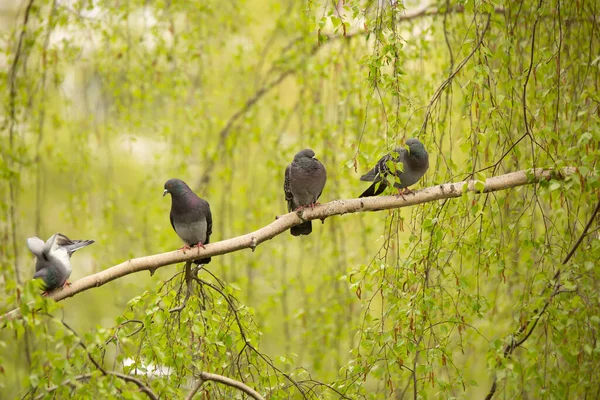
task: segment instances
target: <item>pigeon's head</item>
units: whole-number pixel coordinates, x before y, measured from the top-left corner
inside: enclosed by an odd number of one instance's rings
[[[174,179],[169,179],[164,185],[163,198],[168,192],[172,195],[176,195],[186,193],[189,189],[189,188],[186,183],[179,179],[172,178]]]
[[[315,153],[313,150],[309,149],[304,149],[297,153],[294,158],[294,161],[297,161],[303,158],[313,158],[315,157]]]
[[[419,140],[415,138],[411,138],[406,141],[406,146],[408,147],[410,155],[415,155],[420,156],[427,155],[427,153],[424,146]]]

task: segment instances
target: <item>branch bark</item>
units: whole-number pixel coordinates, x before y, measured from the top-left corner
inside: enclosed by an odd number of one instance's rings
[[[479,193],[487,193],[535,183],[551,179],[561,180],[576,172],[576,168],[567,167],[560,170],[546,169],[525,170],[489,178],[484,183],[472,180],[441,184],[417,191],[403,197],[391,196],[384,196],[330,201],[314,208],[286,214],[276,218],[274,222],[251,233],[206,245],[205,249],[197,248],[184,252],[179,250],[131,259],[102,271],[75,281],[71,285],[53,292],[48,296],[57,302],[81,292],[100,286],[129,274],[148,270],[152,274],[160,267],[187,261],[230,253],[248,248],[254,251],[259,244],[272,238],[305,221],[319,219],[323,221],[328,217],[350,213],[394,209],[451,198],[461,197],[464,191]],[[0,316],[0,321],[18,317],[20,312],[18,308]]]

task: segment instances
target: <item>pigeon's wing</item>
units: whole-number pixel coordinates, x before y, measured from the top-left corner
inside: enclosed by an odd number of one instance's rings
[[[377,182],[382,180],[384,176],[390,173],[388,165],[389,161],[396,163],[404,161],[407,154],[407,150],[403,147],[395,148],[392,152],[387,154],[378,161],[374,168],[360,178],[360,180],[365,181],[370,181]]]
[[[71,243],[70,244],[66,244],[61,247],[63,247],[68,251],[69,255],[70,255],[77,250],[90,245],[94,243],[96,241],[92,240],[73,240],[69,242]]]
[[[290,212],[294,209],[293,204],[293,194],[291,190],[290,181],[291,168],[291,164],[289,165],[288,165],[285,171],[284,189],[285,197],[286,200],[288,205],[288,211]]]
[[[360,181],[372,181],[377,182],[381,180],[383,175],[388,174],[388,169],[387,165],[388,161],[392,160],[392,154],[387,154],[381,158],[373,168],[365,175],[361,176]]]
[[[29,249],[35,256],[39,258],[43,257],[43,253],[45,244],[44,241],[37,237],[32,237],[27,239],[27,245]]]
[[[57,233],[50,238],[46,243],[44,249],[44,254],[45,258],[49,260],[51,264],[55,265],[55,266],[59,265],[62,267],[70,265],[70,255],[66,247],[74,243],[69,238],[64,235]]]
[[[377,181],[373,183],[359,196],[359,198],[376,196],[380,194],[384,191],[387,186],[386,182]]]
[[[174,231],[177,232],[177,228],[176,230],[173,219],[173,215],[171,211],[170,216],[170,222]]]
[[[62,234],[58,233],[54,242],[54,247],[61,247],[66,249],[70,254],[79,249],[85,247],[94,243],[94,240],[72,240]]]
[[[326,181],[327,176],[325,167],[324,166],[320,161],[315,158],[314,160],[318,163],[320,172],[320,175],[318,179],[320,181],[322,181],[322,185],[320,190],[318,194],[315,198],[316,202],[320,197],[323,191]]]
[[[54,235],[55,238],[53,244],[54,247],[62,246],[60,247],[67,246],[73,244],[73,242],[69,238],[64,235],[60,233],[58,233]]]
[[[206,202],[207,207],[206,220],[207,224],[206,239],[204,244],[208,244],[210,239],[210,235],[212,234],[212,216],[208,202]]]

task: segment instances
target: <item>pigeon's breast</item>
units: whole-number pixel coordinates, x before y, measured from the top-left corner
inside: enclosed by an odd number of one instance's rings
[[[205,217],[199,221],[187,222],[175,221],[174,225],[176,232],[185,243],[189,245],[195,245],[199,243],[206,243],[207,222]]]
[[[428,161],[425,157],[425,159],[405,159],[403,163],[404,171],[397,175],[400,180],[400,184],[396,183],[393,185],[397,188],[405,188],[411,186],[419,181],[428,169]]]

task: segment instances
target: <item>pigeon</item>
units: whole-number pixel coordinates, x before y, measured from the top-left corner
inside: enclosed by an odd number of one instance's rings
[[[303,208],[307,206],[314,207],[323,190],[326,180],[326,172],[325,168],[320,161],[316,159],[314,151],[310,149],[304,149],[296,154],[292,163],[287,166],[285,173],[284,190],[289,212],[295,211]],[[290,231],[293,236],[306,235],[312,233],[312,224],[310,220],[299,225],[292,227]]]
[[[205,248],[204,245],[209,243],[210,236],[212,232],[212,217],[209,203],[195,194],[186,183],[179,179],[169,179],[164,186],[163,196],[170,192],[172,201],[170,216],[171,225],[175,231],[185,244],[181,249],[188,250],[192,247],[200,247]],[[211,260],[210,256],[207,258],[195,260],[194,263],[198,265],[203,264],[208,264]]]
[[[393,152],[387,154],[378,161],[374,168],[360,178],[361,181],[370,181],[375,182],[358,197],[365,197],[376,196],[382,193],[385,189],[387,185],[387,175],[395,175],[400,181],[394,183],[394,187],[397,188],[400,194],[400,189],[406,189],[417,182],[425,173],[429,167],[428,154],[423,144],[415,138],[411,138],[406,141],[406,145],[408,149],[401,147],[396,148]],[[398,168],[395,173],[391,172],[388,165],[389,162],[396,163],[402,162],[403,166]]]
[[[64,286],[71,274],[72,270],[70,259],[73,252],[94,243],[94,240],[72,240],[60,233],[56,233],[48,239],[45,243],[39,237],[32,237],[27,239],[27,245],[29,249],[36,257],[36,271],[33,278],[42,280],[42,289],[47,293]]]

